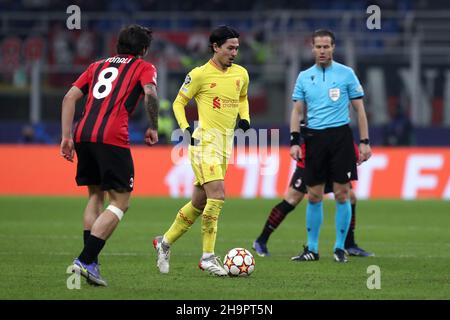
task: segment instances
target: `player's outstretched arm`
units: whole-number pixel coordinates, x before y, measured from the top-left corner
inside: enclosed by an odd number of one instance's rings
[[[74,145],[72,135],[72,125],[74,117],[75,112],[76,102],[83,97],[83,92],[78,88],[73,85],[66,94],[63,99],[62,106],[61,124],[62,130],[62,136],[60,148],[60,155],[64,157],[67,161],[73,162],[74,152]]]

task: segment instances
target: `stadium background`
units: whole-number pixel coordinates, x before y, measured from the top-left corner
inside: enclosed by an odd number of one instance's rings
[[[0,299],[408,299],[450,299],[449,257],[450,135],[450,5],[447,1],[398,0],[370,1],[235,1],[215,0],[205,1],[121,1],[0,0],[0,288]],[[81,247],[81,213],[85,204],[85,191],[74,184],[75,165],[59,157],[61,100],[71,84],[91,61],[113,54],[116,35],[120,27],[131,22],[153,27],[154,39],[148,60],[156,63],[166,131],[172,132],[170,105],[188,70],[208,59],[207,36],[212,27],[228,23],[242,32],[239,63],[248,68],[251,79],[249,91],[252,125],[257,129],[279,129],[280,151],[267,159],[253,153],[254,163],[231,166],[226,182],[227,200],[221,218],[216,250],[221,256],[234,246],[249,248],[261,229],[270,209],[283,194],[293,167],[288,155],[290,96],[297,73],[313,63],[309,44],[312,30],[323,27],[334,29],[337,37],[336,60],[354,67],[366,91],[365,101],[374,156],[359,168],[360,181],[354,186],[359,198],[356,237],[360,245],[377,254],[373,259],[353,259],[343,268],[333,263],[330,249],[334,240],[333,201],[325,201],[325,213],[321,236],[321,261],[312,265],[300,265],[289,262],[305,242],[304,222],[305,201],[290,215],[270,240],[271,259],[257,258],[256,272],[247,280],[209,278],[199,272],[196,266],[201,245],[199,223],[174,247],[171,274],[162,278],[154,268],[154,252],[150,245],[152,237],[168,227],[175,213],[186,200],[176,198],[189,196],[190,165],[185,162],[176,167],[171,158],[173,145],[169,143],[150,148],[141,145],[146,119],[141,105],[130,122],[130,135],[136,167],[136,188],[129,213],[102,253],[102,273],[110,282],[110,288],[100,291],[82,284],[82,290],[67,290],[64,272]],[[66,29],[67,7],[73,3],[81,7],[81,30]],[[369,290],[366,284],[369,265],[379,265],[382,271],[382,290]],[[368,30],[366,8],[373,3],[381,7],[381,30]],[[272,169],[279,163],[277,175],[261,175],[262,169]],[[195,104],[186,110],[191,121],[196,119]],[[77,106],[77,117],[81,112],[82,104]]]
[[[240,53],[237,62],[247,67],[251,76],[249,95],[253,128],[260,129],[278,129],[281,145],[288,145],[289,135],[288,120],[291,106],[290,97],[297,73],[313,64],[310,46],[311,31],[323,27],[336,31],[337,43],[335,59],[354,68],[364,86],[366,93],[365,103],[369,121],[371,143],[374,148],[373,170],[362,184],[369,186],[362,190],[356,185],[360,198],[387,197],[413,198],[417,197],[450,198],[449,160],[447,148],[450,144],[450,45],[448,21],[450,6],[444,1],[425,2],[412,0],[367,2],[363,1],[259,1],[231,2],[216,0],[204,4],[199,1],[95,1],[0,1],[0,144],[19,144],[24,157],[34,159],[34,181],[42,181],[49,176],[55,177],[52,167],[65,165],[64,178],[74,174],[73,165],[61,163],[55,148],[53,157],[44,162],[42,155],[50,149],[24,148],[31,144],[58,145],[60,137],[60,108],[62,97],[73,81],[92,61],[114,54],[117,31],[125,24],[138,23],[153,27],[154,39],[150,53],[146,58],[158,67],[158,89],[162,104],[161,147],[165,152],[138,151],[147,119],[142,107],[137,108],[130,124],[130,139],[135,151],[158,163],[164,163],[165,173],[158,181],[167,181],[154,187],[145,179],[137,160],[137,193],[143,195],[189,195],[189,168],[174,166],[170,158],[172,130],[176,128],[170,106],[186,73],[209,58],[208,33],[216,25],[230,24],[242,32]],[[261,158],[251,171],[236,167],[244,180],[229,178],[231,196],[282,196],[291,171],[287,152],[283,149],[273,160],[281,165],[278,176],[272,178],[270,190],[264,191],[264,182],[258,178],[260,167],[269,165]],[[1,147],[3,186],[0,193],[21,194],[19,177],[31,166],[16,161],[15,150]],[[370,15],[366,10],[369,4],[378,4],[381,10],[381,29],[367,29],[366,22]],[[66,23],[72,12],[65,13],[71,3],[81,8],[81,29],[68,30]],[[427,149],[426,155],[419,149],[401,149],[406,158],[393,165],[392,149],[376,149],[380,147],[400,147],[438,147],[442,149]],[[178,187],[186,191],[173,192],[178,186],[170,186],[172,170],[188,178],[186,184]],[[65,178],[60,194],[78,193],[71,179]],[[377,192],[386,180],[393,180],[397,189]],[[187,109],[188,120],[193,121],[198,117],[194,102]],[[28,194],[43,194],[47,189],[36,185],[35,190],[26,189]],[[82,103],[77,106],[77,118],[81,113]],[[404,189],[416,188],[406,196]],[[357,138],[356,121],[352,123]],[[245,185],[255,185],[250,192]],[[409,184],[416,179],[415,187]]]

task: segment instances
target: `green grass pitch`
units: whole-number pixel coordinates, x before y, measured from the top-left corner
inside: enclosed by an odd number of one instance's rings
[[[107,243],[100,258],[102,274],[110,284],[107,288],[90,287],[82,280],[80,289],[68,290],[66,280],[70,275],[65,273],[72,260],[82,250],[82,214],[86,198],[0,197],[0,299],[160,299],[169,300],[243,299],[292,300],[315,299],[450,299],[450,203],[443,201],[359,201],[357,207],[357,221],[356,240],[361,247],[376,253],[376,257],[366,258],[351,257],[348,264],[338,264],[332,261],[332,248],[334,241],[334,202],[325,201],[325,211],[320,240],[321,261],[305,263],[290,262],[290,257],[297,254],[305,240],[305,202],[290,214],[268,242],[272,257],[262,258],[255,255],[256,271],[248,278],[215,278],[198,269],[198,261],[201,254],[200,221],[172,247],[170,274],[160,275],[155,266],[155,253],[151,244],[153,236],[163,233],[170,226],[177,211],[187,200],[181,199],[157,198],[133,198],[130,209],[116,231]],[[222,257],[233,247],[244,247],[250,250],[253,241],[260,232],[270,209],[279,200],[256,200],[227,199],[220,219],[215,252]],[[381,273],[381,289],[369,290],[366,285],[368,277],[367,268],[372,265],[380,266]]]

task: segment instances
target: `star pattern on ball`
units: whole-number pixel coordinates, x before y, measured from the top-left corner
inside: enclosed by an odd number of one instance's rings
[[[247,255],[245,251],[246,250],[238,250],[238,252],[236,256],[242,256],[243,258]]]
[[[239,265],[240,272],[243,273],[247,273],[249,267],[245,264],[245,261],[240,267]]]
[[[232,259],[231,258],[227,258],[226,262],[225,263],[228,267],[229,269],[233,264]]]

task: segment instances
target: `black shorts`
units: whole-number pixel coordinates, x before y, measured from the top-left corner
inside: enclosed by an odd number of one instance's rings
[[[324,183],[328,181],[344,184],[352,180],[357,180],[356,156],[354,146],[352,131],[348,125],[337,127],[318,130],[307,129],[305,136],[306,151],[305,166],[305,174],[304,178],[306,185],[313,186]]]
[[[118,192],[132,192],[134,183],[134,167],[131,153],[129,149],[106,144],[96,143],[83,142],[79,143],[75,143],[75,149],[78,157],[76,180],[78,186],[95,185],[100,186],[102,190],[114,190]]]
[[[289,185],[295,190],[302,193],[306,194],[307,192],[306,183],[305,185],[304,179],[305,169],[297,166],[292,177]],[[325,194],[333,192],[333,184],[330,180],[325,184],[325,188],[324,192]]]

